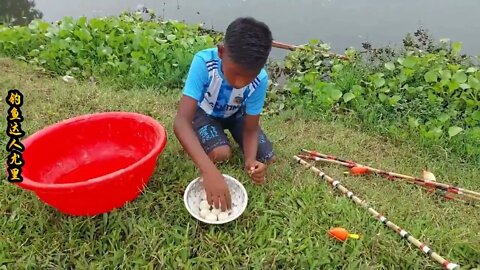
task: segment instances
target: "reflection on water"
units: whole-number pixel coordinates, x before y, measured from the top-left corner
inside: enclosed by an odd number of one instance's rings
[[[43,13],[39,10],[35,8],[35,1],[25,0],[0,0],[0,24],[15,25],[25,25],[29,24],[32,20],[37,18],[41,19],[43,17]]]

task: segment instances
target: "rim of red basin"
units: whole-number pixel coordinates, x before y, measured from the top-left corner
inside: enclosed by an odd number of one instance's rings
[[[67,183],[57,184],[53,183],[49,184],[35,181],[23,175],[23,182],[15,182],[13,183],[19,186],[34,191],[51,191],[69,189],[90,186],[94,184],[114,179],[119,176],[133,170],[163,151],[167,142],[167,135],[165,127],[150,116],[132,112],[112,111],[114,112],[103,112],[86,114],[69,118],[47,126],[23,140],[22,143],[26,149],[37,140],[61,129],[66,125],[69,125],[84,121],[104,119],[123,118],[133,119],[147,124],[153,127],[159,138],[148,153],[140,159],[127,167],[86,181],[71,183]],[[25,162],[29,162],[27,159]]]

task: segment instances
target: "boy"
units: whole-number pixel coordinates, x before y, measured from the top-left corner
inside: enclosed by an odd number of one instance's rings
[[[272,47],[272,35],[267,25],[252,18],[248,17],[237,19],[230,24],[226,31],[223,44],[216,47],[198,52],[192,61],[177,114],[174,121],[174,131],[178,140],[200,170],[204,183],[208,202],[223,210],[231,209],[231,197],[226,183],[220,171],[216,168],[215,164],[226,161],[230,158],[231,148],[224,130],[228,129],[241,148],[244,156],[244,166],[255,183],[263,183],[266,171],[266,165],[274,161],[273,147],[259,126],[259,116],[262,111],[267,88],[268,76],[264,68]]]

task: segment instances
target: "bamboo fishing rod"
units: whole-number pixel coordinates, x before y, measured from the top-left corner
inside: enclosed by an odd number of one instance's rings
[[[297,50],[302,48],[302,46],[289,44],[287,43],[276,41],[272,41],[272,47],[293,51]],[[345,60],[349,60],[349,58],[347,56],[339,54],[335,54],[335,53],[330,52],[323,55],[326,57],[334,57]]]
[[[448,200],[455,200],[469,205],[469,201],[462,200],[457,196],[462,196],[465,198],[476,201],[480,199],[474,196],[467,194],[451,193],[444,189],[424,184],[417,181],[412,181],[408,179],[404,179],[396,177],[391,177],[387,175],[381,174],[373,171],[375,174],[390,180],[405,181],[410,184],[413,184],[421,187],[425,189],[429,192],[434,192]],[[323,162],[335,164],[347,167],[354,170],[356,168],[365,169],[369,170],[364,167],[356,167],[349,163],[331,159],[323,158],[318,157],[310,155],[297,155],[301,158],[306,160],[310,160]],[[359,173],[354,171],[352,174],[355,175],[359,175],[364,174],[363,170]]]
[[[384,216],[371,207],[364,201],[357,196],[351,191],[344,187],[339,181],[334,179],[327,175],[321,170],[315,167],[297,156],[293,156],[296,162],[302,165],[306,168],[310,168],[314,172],[321,178],[331,185],[333,189],[338,189],[346,196],[358,205],[362,206],[364,208],[378,220],[401,236],[404,239],[408,241],[413,244],[431,258],[440,264],[446,269],[451,270],[456,270],[461,268],[458,264],[450,262],[435,252],[429,247],[414,237],[408,232],[397,225],[390,221]]]
[[[300,47],[298,46],[289,44],[277,41],[272,41],[272,46],[277,48],[284,49],[292,51],[294,51]]]
[[[469,204],[469,201],[463,200],[457,197],[457,196],[461,196],[468,197],[468,196],[457,194],[449,193],[443,189],[439,189],[434,187],[430,187],[407,180],[405,181],[409,182],[409,183],[418,185],[429,192],[434,192],[438,195],[443,197],[448,200],[454,200],[465,204]],[[301,158],[305,160],[310,160],[323,162],[335,164],[345,166],[350,168],[354,168],[351,165],[351,164],[335,160],[321,158],[319,157],[308,155],[297,155]],[[401,181],[400,179],[387,177],[389,178],[386,179],[397,180]],[[379,175],[384,177],[386,177],[383,175]],[[476,199],[476,197],[473,198]]]
[[[368,166],[357,163],[351,160],[347,160],[330,155],[323,154],[316,151],[302,149],[302,151],[312,156],[327,159],[329,160],[341,162],[336,164],[347,163],[344,165],[350,168],[358,167],[365,168],[369,171],[373,172],[385,177],[389,177],[399,179],[403,179],[415,184],[438,189],[442,190],[449,193],[455,194],[462,195],[471,199],[480,200],[480,193],[470,190],[447,184],[434,181],[430,181],[419,178],[387,171],[373,168]]]

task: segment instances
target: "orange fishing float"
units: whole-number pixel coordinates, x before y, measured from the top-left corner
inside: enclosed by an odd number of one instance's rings
[[[331,228],[328,233],[330,236],[340,241],[344,241],[348,238],[357,239],[359,239],[359,235],[357,234],[350,234],[345,228],[339,227],[335,227],[337,228]]]
[[[361,167],[355,166],[350,169],[350,173],[353,175],[361,175],[369,173],[369,169],[366,167]]]

